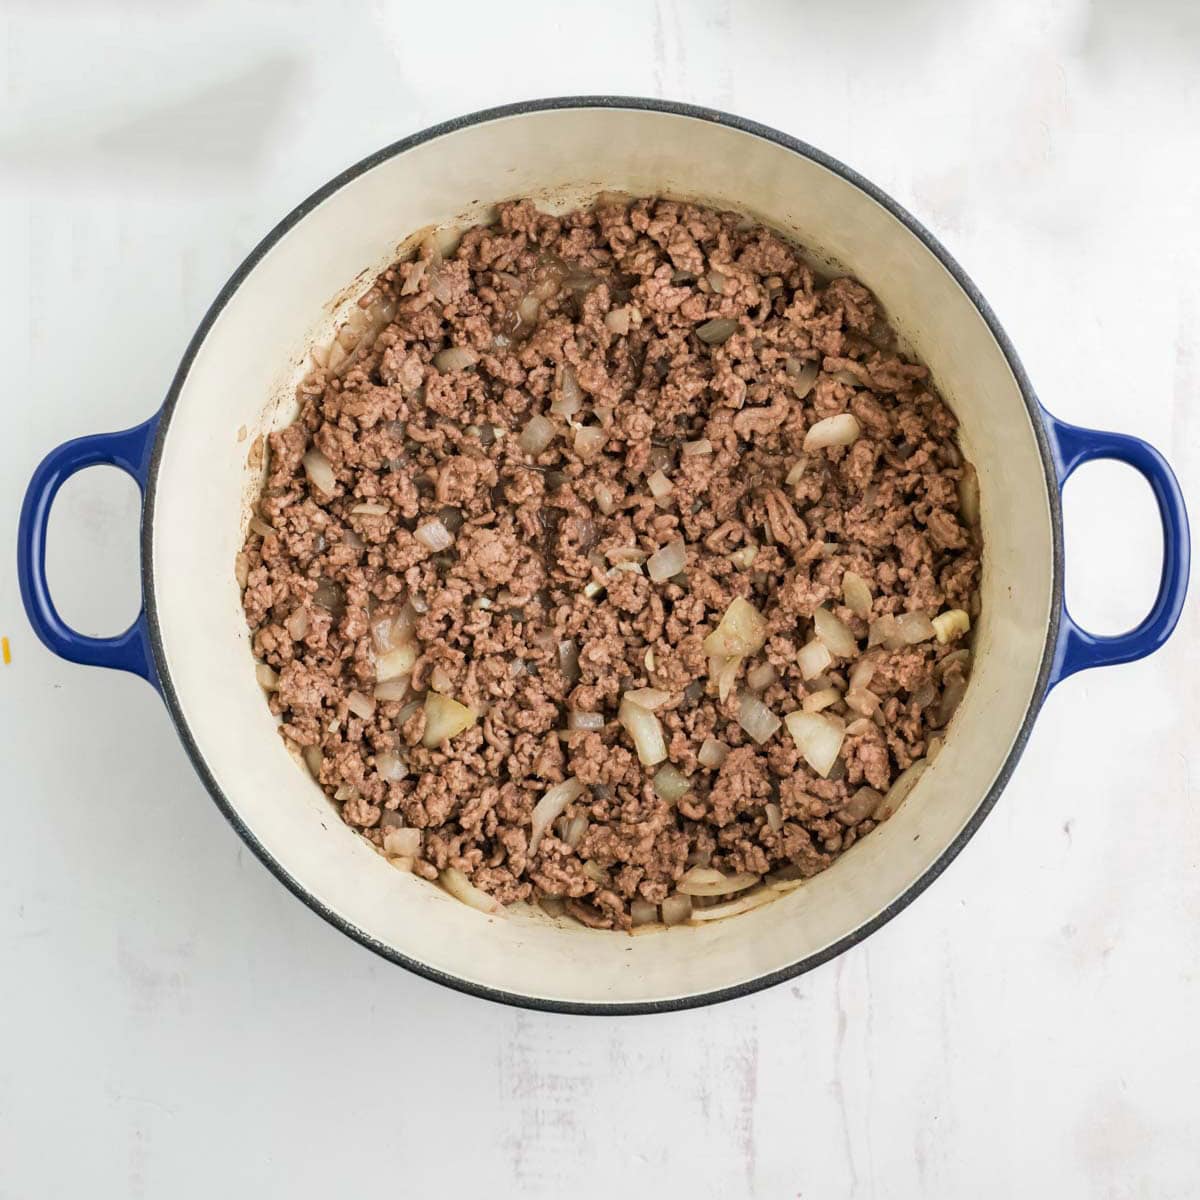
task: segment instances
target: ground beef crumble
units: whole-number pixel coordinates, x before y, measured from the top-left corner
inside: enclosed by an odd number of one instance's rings
[[[416,830],[397,863],[431,879],[452,868],[500,902],[556,898],[570,915],[596,928],[630,927],[633,902],[661,904],[689,868],[807,879],[873,828],[874,795],[936,747],[964,687],[970,659],[962,636],[868,646],[869,621],[844,604],[844,573],[854,572],[870,586],[872,623],[907,613],[977,612],[979,536],[960,498],[968,468],[955,445],[955,421],[920,365],[902,357],[871,293],[851,278],[820,279],[790,243],[738,216],[662,199],[612,200],[563,216],[545,215],[526,200],[501,204],[494,224],[469,229],[444,257],[432,240],[379,277],[361,304],[363,318],[300,387],[299,419],[269,436],[266,482],[237,569],[270,707],[348,823],[384,851],[394,829]],[[758,696],[780,718],[829,687],[840,697],[824,714],[847,728],[840,755],[825,779],[810,767],[784,726],[759,746],[737,723],[750,672],[769,662],[775,676]],[[873,661],[866,716],[846,706],[848,660],[806,680],[797,661],[821,605],[844,623]],[[657,711],[671,763],[689,779],[686,796],[664,801],[616,714],[625,691],[656,687],[670,696]],[[766,617],[765,645],[739,666],[730,697],[720,700],[702,643],[737,596]],[[423,692],[453,697],[479,719],[431,747]],[[373,693],[390,622],[411,631],[409,679]],[[532,809],[550,787],[574,777],[584,787],[530,853]],[[812,425],[845,413],[859,422],[854,443],[804,450]],[[662,583],[648,577],[645,559],[679,538],[686,544],[685,569]],[[521,448],[531,418],[549,420],[549,442],[534,455]],[[568,712],[602,714],[602,728],[568,731]],[[730,748],[719,767],[700,765],[706,738]],[[671,490],[656,498],[650,482],[665,478]]]

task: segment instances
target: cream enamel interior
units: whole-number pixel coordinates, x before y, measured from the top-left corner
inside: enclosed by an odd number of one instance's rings
[[[735,987],[815,955],[873,919],[925,874],[970,820],[1001,769],[1033,698],[1051,610],[1053,536],[1046,481],[1031,422],[1006,358],[969,297],[921,241],[866,193],[820,164],[764,138],[694,117],[633,109],[570,108],[506,116],[440,135],[370,168],[320,203],[276,242],[235,291],[200,345],[171,419],[159,464],[152,533],[155,600],[165,660],[187,726],[216,783],[247,827],[284,871],[332,912],[385,947],[468,983],[538,1000],[597,1005],[667,1001]],[[684,195],[747,212],[787,233],[822,258],[840,262],[874,291],[901,332],[928,365],[961,421],[964,450],[980,471],[986,551],[983,606],[973,680],[940,757],[898,814],[823,874],[782,899],[729,921],[635,938],[596,932],[529,913],[489,919],[386,863],[349,831],[281,742],[256,682],[232,567],[245,523],[245,497],[254,479],[239,428],[254,436],[291,418],[290,392],[314,339],[329,337],[335,297],[348,305],[346,283],[389,262],[403,237],[422,226],[472,219],[498,198],[532,194],[558,206],[585,201],[600,190]]]

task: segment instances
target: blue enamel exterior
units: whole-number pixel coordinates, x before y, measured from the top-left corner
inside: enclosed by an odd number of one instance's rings
[[[1098,459],[1117,460],[1134,468],[1147,480],[1155,496],[1163,528],[1163,557],[1161,579],[1154,605],[1145,619],[1130,632],[1114,636],[1093,635],[1080,627],[1069,614],[1064,595],[1057,646],[1049,680],[1050,688],[1078,671],[1139,660],[1159,649],[1173,632],[1183,609],[1189,577],[1190,547],[1188,518],[1180,486],[1172,470],[1158,450],[1138,437],[1075,426],[1059,420],[1042,408],[1042,413],[1053,456],[1060,490],[1074,471],[1083,464]]]
[[[25,610],[36,635],[52,652],[74,663],[130,671],[159,688],[158,676],[154,666],[144,602],[134,623],[120,635],[103,639],[81,635],[64,623],[51,598],[45,572],[46,537],[50,512],[60,487],[78,471],[97,465],[114,465],[133,477],[144,497],[149,477],[152,448],[160,414],[156,414],[142,424],[120,432],[81,437],[62,444],[48,454],[38,466],[27,489],[20,515],[17,548],[18,579]]]

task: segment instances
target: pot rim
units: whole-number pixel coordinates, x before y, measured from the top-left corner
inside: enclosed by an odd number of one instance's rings
[[[469,995],[520,1008],[577,1015],[639,1015],[697,1008],[752,994],[808,972],[862,942],[906,908],[939,877],[972,838],[999,799],[1022,754],[1049,686],[1063,602],[1063,547],[1061,501],[1049,439],[1034,390],[1007,334],[972,280],[936,237],[889,195],[845,164],[803,141],[768,126],[715,109],[659,99],[610,95],[583,95],[516,102],[457,117],[398,140],[346,168],[296,206],[251,250],[214,299],[188,344],[162,406],[148,469],[141,535],[141,573],[151,648],[163,697],[189,759],[220,811],[255,855],[289,891],[330,924],[381,957],[424,978]],[[665,1000],[611,1003],[554,1000],[498,989],[444,972],[396,950],[354,925],[313,895],[256,837],[219,786],[189,728],[164,652],[152,566],[155,510],[159,465],[174,411],[198,351],[224,307],[251,272],[280,239],[334,193],[369,170],[417,146],[467,127],[511,117],[571,109],[626,109],[655,112],[714,123],[772,143],[819,164],[867,194],[917,237],[958,283],[989,328],[1013,374],[1029,416],[1041,458],[1051,519],[1053,548],[1050,615],[1033,697],[999,773],[967,823],[931,866],[877,915],[821,950],[786,967],[728,987]]]

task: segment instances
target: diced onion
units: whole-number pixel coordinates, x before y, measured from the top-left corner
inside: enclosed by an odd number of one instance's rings
[[[932,623],[939,644],[946,644],[967,633],[970,628],[970,618],[966,611],[959,609],[951,609],[933,618]]]
[[[655,688],[641,688],[629,690],[623,694],[625,699],[650,712],[657,710],[672,699],[671,693]]]
[[[327,457],[319,450],[313,449],[305,454],[301,460],[306,474],[311,484],[328,496],[333,496],[336,486],[336,479],[332,465]]]
[[[603,515],[610,515],[615,509],[615,497],[606,483],[596,483],[594,494],[597,507]]]
[[[872,716],[879,706],[880,702],[879,697],[868,689],[851,688],[846,692],[845,701],[850,709],[864,716]]]
[[[821,714],[796,711],[785,716],[785,722],[802,755],[812,768],[823,777],[827,777],[837,759],[841,749],[844,736],[843,727]]]
[[[671,494],[674,490],[674,485],[661,470],[655,470],[647,479],[647,486],[652,495],[658,500]]]
[[[647,557],[646,552],[636,546],[618,546],[608,549],[604,554],[604,558],[613,563],[628,562],[644,563]]]
[[[604,320],[606,328],[611,332],[619,336],[628,334],[630,327],[630,316],[628,308],[617,308],[606,313]]]
[[[862,689],[868,686],[877,669],[877,662],[873,657],[863,656],[852,668],[849,674],[849,689]]]
[[[714,269],[708,272],[707,277],[709,285],[716,294],[724,294],[727,278],[720,272]]]
[[[821,641],[815,638],[804,645],[797,654],[797,664],[804,680],[811,680],[821,675],[832,664],[832,657],[826,645]]]
[[[582,458],[590,458],[601,451],[608,439],[607,433],[603,428],[596,426],[581,426],[575,430],[574,441],[575,453]]]
[[[678,892],[692,896],[723,896],[746,890],[759,882],[761,877],[750,873],[744,873],[728,876],[712,868],[696,866],[689,869],[682,875],[676,885]]]
[[[303,747],[301,754],[307,768],[314,779],[319,779],[320,771],[323,759],[323,755],[319,746],[311,745]]]
[[[411,672],[418,656],[418,651],[415,643],[406,643],[391,651],[375,657],[375,676],[377,685],[408,676]]]
[[[720,920],[743,913],[764,905],[775,898],[776,892],[770,888],[737,898],[725,903],[694,909],[690,918],[693,922],[704,922]]]
[[[310,626],[310,620],[308,612],[303,608],[297,608],[286,618],[285,627],[291,639],[298,641],[304,638]]]
[[[571,710],[568,714],[568,730],[598,730],[604,727],[606,722],[603,714],[596,712],[583,712]]]
[[[756,653],[766,641],[767,622],[755,607],[741,597],[734,597],[716,630],[704,639],[703,647],[707,654],[724,658],[740,657]]]
[[[373,645],[377,653],[384,653],[408,644],[412,639],[412,632],[416,622],[416,612],[407,604],[398,611],[388,610],[374,615],[370,625]]]
[[[503,914],[503,906],[493,897],[476,888],[462,872],[455,868],[449,867],[440,872],[439,880],[444,889],[455,898],[467,905],[487,914],[499,916]]]
[[[802,363],[798,360],[789,357],[785,364],[785,370],[789,378],[790,385],[797,398],[802,399],[808,395],[815,383],[820,373],[820,365],[815,362]]]
[[[350,712],[364,720],[369,720],[375,714],[376,703],[373,697],[369,697],[356,690],[352,690],[347,696],[347,707]]]
[[[959,676],[954,676],[945,685],[936,715],[936,721],[939,726],[944,726],[950,721],[962,700],[966,690],[966,680]]]
[[[454,540],[453,536],[440,519],[433,518],[414,529],[414,537],[433,552],[440,552],[450,547]]]
[[[926,614],[918,611],[901,614],[896,620],[897,628],[899,636],[905,644],[911,645],[932,639],[936,636],[936,631],[932,623]]]
[[[843,597],[846,605],[858,616],[865,619],[869,619],[871,612],[873,599],[869,586],[856,572],[846,571],[843,576]]]
[[[380,777],[390,782],[399,782],[407,776],[408,770],[406,763],[398,755],[386,752],[375,755],[375,764],[376,770]]]
[[[752,543],[741,547],[730,555],[730,562],[740,570],[749,570],[758,554],[758,546]]]
[[[753,691],[760,692],[771,686],[777,680],[778,676],[774,666],[768,662],[760,664],[748,671],[746,680],[748,685]]]
[[[637,927],[658,922],[658,908],[654,903],[640,899],[634,899],[630,906],[631,920],[633,927]]]
[[[437,692],[430,691],[426,695],[424,705],[426,722],[422,743],[426,748],[436,748],[444,741],[464,731],[474,725],[478,715],[470,708]]]
[[[782,829],[783,825],[783,815],[780,806],[774,802],[769,802],[764,807],[764,812],[768,827],[775,833],[779,833]]]
[[[719,768],[728,756],[729,748],[726,744],[716,739],[706,738],[700,748],[697,757],[701,765],[711,769]]]
[[[839,821],[846,826],[855,826],[868,817],[878,806],[883,796],[876,790],[868,786],[862,786],[843,805],[836,814]]]
[[[587,817],[583,815],[575,815],[568,824],[562,840],[573,849],[578,847],[588,827]]]
[[[250,568],[248,556],[243,552],[239,552],[235,558],[235,578],[238,584],[240,590],[244,590],[248,584],[248,577]]]
[[[415,858],[420,855],[422,838],[421,832],[418,828],[405,827],[389,829],[383,834],[383,849],[387,854],[402,857]]]
[[[437,353],[433,360],[434,366],[442,373],[456,372],[474,366],[479,360],[479,356],[476,351],[468,347],[453,346]]]
[[[894,815],[919,781],[928,766],[928,759],[918,759],[909,767],[898,775],[887,792],[871,814],[872,818],[877,821],[883,821]]]
[[[801,457],[792,467],[785,478],[785,484],[788,486],[793,486],[800,481],[808,467],[808,461],[807,457]]]
[[[661,906],[663,924],[670,926],[682,924],[690,918],[693,910],[691,898],[685,894],[672,894],[664,899]]]
[[[842,413],[816,422],[806,433],[803,445],[805,452],[832,446],[848,445],[854,442],[860,436],[861,428],[857,419],[851,413]]]
[[[757,697],[747,691],[740,696],[738,722],[742,729],[759,744],[763,744],[778,731],[781,725],[780,719]]]
[[[257,683],[267,691],[277,690],[278,684],[278,673],[266,663],[256,663],[255,672]]]
[[[618,720],[634,741],[639,759],[643,765],[653,766],[667,759],[667,749],[661,725],[658,719],[653,713],[626,699],[623,699],[618,714]]]
[[[711,442],[708,438],[702,438],[692,441],[685,441],[681,447],[681,455],[685,457],[711,455],[713,452],[713,446]]]
[[[714,659],[713,661],[717,666],[715,673],[718,689],[718,696],[721,703],[725,702],[732,690],[738,671],[743,660],[741,656],[736,656],[728,659]]]
[[[551,403],[550,410],[554,414],[568,418],[573,416],[582,408],[583,394],[573,368],[568,364],[563,367],[560,383],[559,394]]]
[[[558,643],[557,648],[559,668],[562,673],[569,683],[575,683],[580,678],[578,647],[574,639],[565,639]]]
[[[807,713],[813,713],[818,712],[835,704],[841,699],[841,695],[835,688],[825,688],[809,694],[804,699],[802,703],[802,710]]]
[[[676,538],[651,555],[646,564],[649,576],[655,582],[663,582],[680,574],[686,566],[686,548],[683,540]]]
[[[834,656],[841,658],[851,658],[859,652],[857,642],[849,628],[827,609],[822,606],[816,609],[813,616],[817,636]]]
[[[714,318],[697,327],[696,336],[704,343],[710,345],[719,345],[728,340],[736,331],[738,327],[737,321],[731,318]]]
[[[545,832],[549,827],[563,812],[568,804],[572,802],[582,794],[585,786],[573,776],[550,788],[542,797],[535,806],[532,813],[532,825],[528,852],[530,856],[536,853]]]
[[[691,784],[687,777],[675,767],[669,763],[663,765],[655,774],[652,781],[655,790],[660,797],[669,803],[673,803],[691,790]]]
[[[551,442],[555,434],[555,426],[549,419],[539,414],[535,414],[530,419],[522,431],[518,439],[519,446],[526,453],[532,455],[540,454]]]
[[[373,503],[367,502],[354,505],[350,510],[350,515],[375,516],[386,515],[391,511],[386,504]]]
[[[868,648],[881,644],[888,650],[894,650],[901,649],[906,644],[900,634],[896,618],[889,614],[885,614],[869,624]]]
[[[980,512],[980,492],[977,472],[971,464],[967,463],[963,467],[958,489],[961,515],[970,527],[975,527],[979,524]]]

